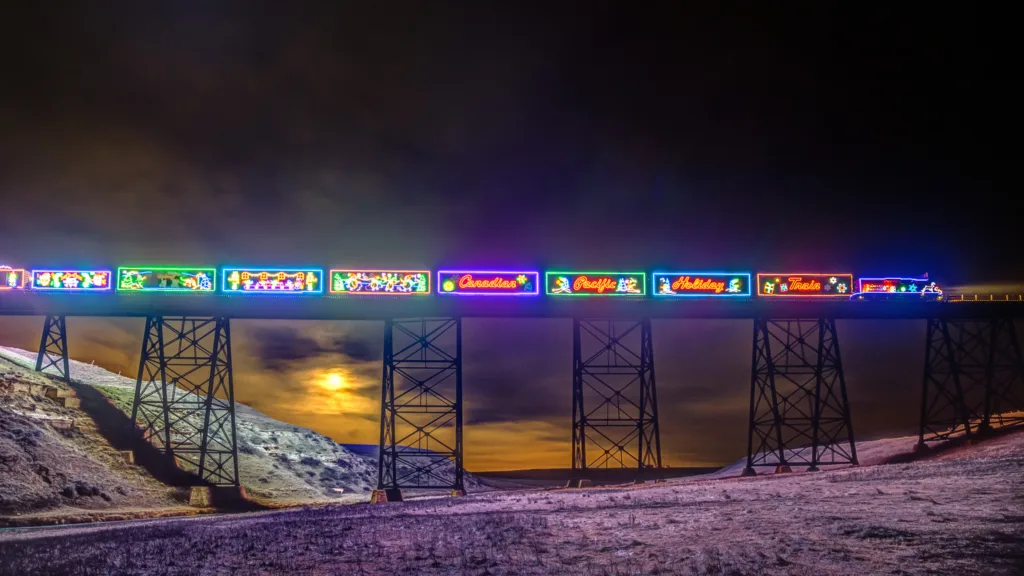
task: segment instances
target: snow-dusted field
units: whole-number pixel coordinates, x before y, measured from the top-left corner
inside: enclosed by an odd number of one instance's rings
[[[245,574],[852,574],[1015,574],[1024,563],[1024,430],[970,446],[932,453],[927,460],[901,464],[872,464],[821,472],[725,479],[691,478],[655,484],[576,490],[535,490],[483,493],[460,498],[378,505],[334,506],[240,516],[139,522],[130,527],[97,525],[53,529],[38,533],[0,533],[0,573]],[[864,460],[880,462],[905,454],[912,444],[909,438],[864,444]]]

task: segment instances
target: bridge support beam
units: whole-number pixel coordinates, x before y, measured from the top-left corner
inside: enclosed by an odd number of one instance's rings
[[[956,437],[969,437],[999,428],[1024,424],[1024,362],[1013,318],[961,320],[934,318],[928,320],[918,448],[924,448],[930,442],[942,441]]]
[[[215,486],[239,486],[230,332],[229,319],[220,317],[147,317],[131,419],[141,430],[144,437],[185,470],[196,473],[201,479]]]
[[[573,318],[573,386],[572,471],[577,475],[591,468],[635,468],[640,471],[662,467],[652,337],[650,320],[633,321],[582,319]]]
[[[35,371],[45,373],[52,368],[60,379],[70,383],[68,351],[67,353],[66,320],[65,316],[46,316],[44,322]]]
[[[788,320],[755,319],[754,323],[747,463],[743,476],[756,475],[755,466],[774,466],[777,472],[788,472],[794,464],[808,465],[808,471],[817,471],[820,464],[857,464],[856,448],[836,327],[833,319],[820,318],[811,320],[795,319]]]
[[[403,489],[445,489],[456,495],[464,494],[463,465],[462,355],[461,350],[462,328],[461,318],[425,318],[421,319],[389,320],[385,322],[381,412],[381,427],[378,466],[378,486],[371,498],[372,502],[401,501]]]

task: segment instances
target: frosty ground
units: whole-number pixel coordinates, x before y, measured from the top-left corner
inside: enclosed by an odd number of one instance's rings
[[[715,478],[699,477],[636,486],[484,493],[462,497],[376,505],[331,506],[233,516],[140,521],[118,526],[92,525],[0,534],[0,574],[56,573],[79,574],[275,574],[279,573],[334,574],[868,574],[1018,574],[1024,564],[1024,432],[1017,432],[931,454],[919,461],[903,463],[915,439],[907,438],[862,443],[862,466],[819,472],[737,479],[728,468]]]

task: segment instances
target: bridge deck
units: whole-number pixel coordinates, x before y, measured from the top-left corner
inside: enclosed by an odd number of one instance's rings
[[[929,302],[892,300],[860,302],[843,299],[784,300],[780,299],[663,299],[650,297],[632,298],[577,298],[539,297],[515,298],[438,296],[324,296],[149,294],[50,294],[9,292],[0,295],[0,315],[50,315],[116,317],[140,317],[161,315],[220,316],[243,319],[364,320],[411,317],[481,317],[514,318],[542,317],[553,318],[586,317],[671,319],[676,318],[734,319],[769,318],[806,318],[827,317],[840,319],[953,318],[1024,317],[1024,301],[965,301]]]

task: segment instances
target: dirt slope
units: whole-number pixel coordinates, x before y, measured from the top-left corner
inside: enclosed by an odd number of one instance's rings
[[[169,488],[127,461],[122,453],[110,446],[99,432],[91,419],[70,401],[72,391],[64,385],[0,359],[0,515],[11,515],[42,511],[61,507],[83,509],[104,509],[130,507],[164,507],[177,505]],[[47,398],[46,391],[64,396],[64,398]]]

